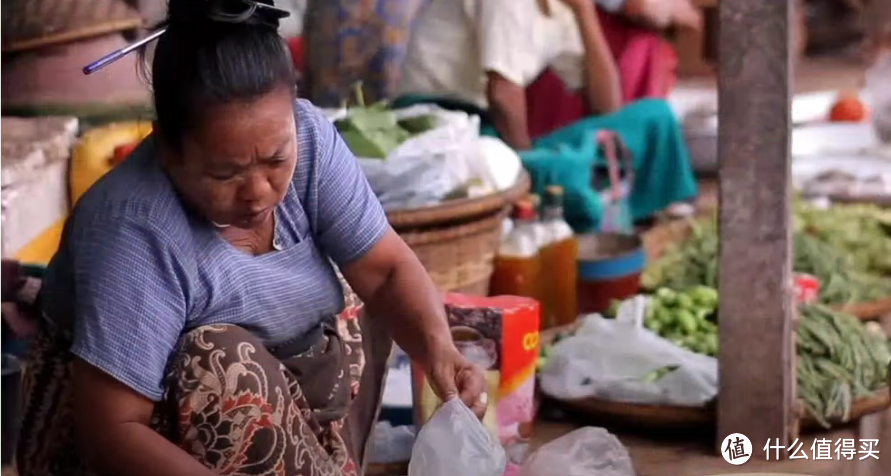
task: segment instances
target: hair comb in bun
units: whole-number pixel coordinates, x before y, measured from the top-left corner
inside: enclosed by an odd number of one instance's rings
[[[199,19],[215,22],[236,24],[244,23],[265,25],[277,29],[281,19],[290,16],[290,12],[274,6],[272,0],[265,1],[261,0],[179,0],[194,2]],[[83,73],[88,76],[115,62],[132,52],[141,48],[157,39],[166,32],[170,22],[170,17],[161,28],[144,38],[125,47],[110,53],[83,68]]]

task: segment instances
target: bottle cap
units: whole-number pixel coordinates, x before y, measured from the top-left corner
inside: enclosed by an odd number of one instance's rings
[[[528,199],[533,207],[533,208],[537,208],[540,206],[541,202],[541,196],[537,194],[528,194]]]
[[[563,187],[562,187],[558,185],[551,185],[547,187],[546,186],[545,193],[546,196],[551,195],[555,195],[562,196],[564,193]]]
[[[562,206],[563,199],[564,193],[562,187],[554,185],[548,186],[545,190],[544,200],[543,207],[558,207]]]
[[[535,209],[531,200],[527,199],[523,199],[516,202],[513,209],[512,214],[512,218],[518,220],[531,220],[536,218]]]

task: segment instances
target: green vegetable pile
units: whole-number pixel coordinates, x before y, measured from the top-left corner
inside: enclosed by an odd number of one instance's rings
[[[718,345],[717,326],[715,320],[718,302],[718,294],[715,289],[703,286],[696,286],[680,292],[661,287],[650,299],[644,322],[645,327],[671,341],[677,345],[697,353],[713,356],[717,355]]]
[[[335,121],[335,125],[346,143],[354,154],[359,157],[384,159],[397,147],[403,142],[413,136],[427,131],[435,127],[435,118],[430,115],[410,117],[398,121],[393,110],[389,109],[386,102],[380,102],[366,107],[360,83],[355,86],[356,102],[358,106],[349,108],[346,118]]]
[[[821,282],[820,302],[825,304],[838,306],[852,303],[872,301],[891,296],[891,228],[888,212],[879,208],[860,205],[840,205],[822,211],[803,203],[796,203],[795,218],[793,269],[797,272],[815,275]],[[671,247],[645,271],[642,284],[651,289],[662,287],[680,290],[699,285],[717,287],[717,269],[719,242],[716,219],[712,218],[691,222],[691,234],[686,240]]]
[[[861,397],[867,396],[887,385],[889,360],[891,362],[891,350],[887,336],[877,324],[871,323],[865,325],[852,316],[819,304],[799,306],[800,320],[797,333],[798,361],[797,368],[798,395],[808,412],[823,426],[829,428],[830,420],[849,421],[853,401]]]
[[[834,248],[845,251],[856,268],[878,275],[891,276],[891,210],[882,208],[875,205],[855,204],[832,207],[826,210],[819,209],[797,201],[795,208],[794,225],[796,230],[800,230],[810,234]]]

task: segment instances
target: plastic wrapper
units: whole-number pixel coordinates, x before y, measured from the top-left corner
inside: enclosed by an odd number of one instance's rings
[[[639,296],[625,302],[620,306],[616,319],[606,319],[597,314],[584,317],[582,326],[575,335],[557,343],[540,375],[541,388],[544,393],[558,399],[580,399],[594,397],[606,400],[631,403],[688,406],[701,406],[713,399],[717,393],[718,366],[715,358],[686,350],[643,327],[643,319],[648,301],[646,297]],[[655,380],[646,377],[669,366],[676,368]]]
[[[575,431],[544,445],[531,455],[522,466],[518,476],[636,476],[628,451],[615,436],[601,428],[587,427]]]
[[[468,407],[459,399],[455,398],[443,404],[420,430],[412,452],[407,476],[502,476],[506,466],[506,455],[498,440],[487,430]]]

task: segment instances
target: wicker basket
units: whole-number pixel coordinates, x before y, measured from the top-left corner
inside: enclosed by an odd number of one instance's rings
[[[628,403],[610,401],[592,397],[592,398],[559,401],[548,397],[548,401],[560,407],[596,421],[606,420],[611,423],[622,424],[638,428],[671,429],[705,427],[716,425],[716,409],[713,402],[701,407]],[[830,419],[829,424],[839,425],[854,421],[871,414],[884,411],[891,406],[891,400],[888,388],[883,388],[852,402],[850,417],[844,420],[838,418]],[[821,428],[816,419],[804,409],[804,405],[801,403],[794,408],[800,420],[801,429],[807,431],[817,430]]]
[[[508,216],[512,203],[529,191],[530,183],[528,175],[524,172],[513,187],[503,192],[478,198],[453,200],[437,206],[389,212],[387,216],[391,225],[416,254],[440,290],[487,296],[489,288],[489,282],[493,269],[493,262],[500,240],[503,219]]]

